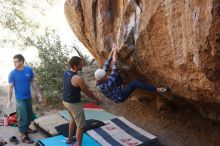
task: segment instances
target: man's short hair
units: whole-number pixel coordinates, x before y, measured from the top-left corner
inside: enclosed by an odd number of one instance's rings
[[[18,59],[19,61],[23,61],[23,63],[25,59],[24,59],[23,55],[19,54],[15,54],[17,55],[14,55],[13,59]]]
[[[74,67],[74,65],[77,66],[82,62],[82,59],[81,58],[77,56],[73,56],[69,61],[69,63],[70,67]]]

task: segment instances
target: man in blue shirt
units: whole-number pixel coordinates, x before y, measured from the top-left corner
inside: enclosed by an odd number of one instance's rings
[[[15,69],[12,70],[9,75],[8,78],[9,85],[8,86],[8,101],[7,106],[8,108],[12,106],[12,101],[11,101],[13,93],[13,88],[14,88],[16,100],[16,108],[18,123],[18,128],[21,135],[22,142],[29,144],[35,143],[34,142],[28,135],[28,133],[31,133],[36,132],[29,128],[33,115],[32,102],[31,89],[31,85],[37,94],[39,101],[42,101],[42,96],[38,88],[34,79],[34,75],[32,70],[29,66],[24,66],[24,57],[20,54],[16,54],[13,58]]]
[[[116,102],[122,102],[128,99],[128,98],[131,94],[136,88],[146,91],[156,92],[163,93],[167,91],[168,91],[169,88],[167,87],[162,87],[158,88],[150,84],[139,82],[141,81],[135,80],[133,81],[123,88],[122,83],[117,67],[117,50],[114,44],[108,58],[106,60],[103,69],[98,69],[95,71],[96,85],[97,89],[101,92],[108,98]],[[108,78],[106,74],[111,64],[112,62],[112,71],[110,76]]]

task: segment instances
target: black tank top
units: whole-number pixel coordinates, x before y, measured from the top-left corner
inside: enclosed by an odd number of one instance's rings
[[[81,102],[81,93],[80,95],[81,89],[79,87],[75,87],[71,84],[71,80],[74,75],[78,75],[77,74],[76,72],[72,72],[71,70],[67,70],[64,74],[63,89],[63,101],[70,103],[76,103]]]

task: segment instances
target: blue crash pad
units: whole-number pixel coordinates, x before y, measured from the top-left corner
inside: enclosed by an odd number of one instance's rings
[[[63,135],[60,135],[56,136],[48,138],[42,139],[37,141],[37,145],[40,146],[71,146],[71,144],[66,144],[66,139]],[[85,146],[102,146],[99,144],[89,136],[87,134],[83,134],[83,141],[82,145]]]

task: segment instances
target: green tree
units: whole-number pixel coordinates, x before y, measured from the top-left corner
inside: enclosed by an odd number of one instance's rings
[[[39,0],[35,1],[31,0],[0,0],[0,43],[2,48],[7,48],[11,47],[20,49],[28,47],[34,47],[38,49],[39,53],[40,63],[36,64],[31,64],[36,74],[36,78],[38,83],[44,94],[46,101],[52,103],[57,103],[60,99],[62,92],[62,81],[64,70],[68,69],[67,68],[67,59],[69,55],[68,51],[67,46],[62,44],[60,39],[56,32],[57,31],[45,29],[48,25],[40,22],[38,17],[44,17],[46,12],[50,7],[52,5],[56,4],[57,0]],[[84,56],[77,47],[78,52],[84,59],[86,64],[90,58],[86,55]],[[77,48],[74,45],[73,48]]]
[[[4,45],[11,46],[20,46],[22,49],[25,39],[28,37],[35,35],[38,31],[41,24],[38,19],[40,19],[37,17],[44,16],[45,14],[45,10],[55,3],[55,0],[40,0],[36,1],[28,0],[0,0],[0,23],[1,37],[0,41],[2,42],[1,45],[4,46]]]
[[[36,47],[39,51],[39,56],[40,60],[41,60],[39,64],[33,64],[31,65],[33,68],[36,74],[36,78],[38,83],[44,94],[45,100],[47,104],[48,102],[53,104],[60,103],[60,98],[62,95],[63,80],[63,75],[64,71],[68,68],[67,62],[69,54],[70,53],[66,50],[66,46],[61,44],[61,42],[59,36],[54,32],[56,31],[52,31],[46,30],[45,35],[39,36],[34,39],[32,38],[28,38],[27,43],[27,45],[30,45]]]

